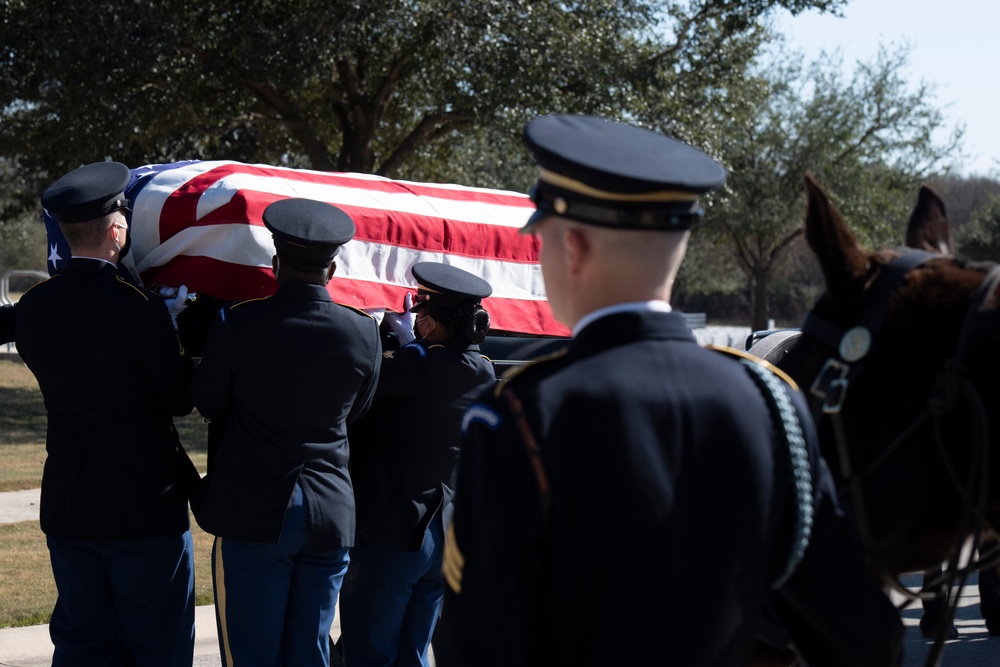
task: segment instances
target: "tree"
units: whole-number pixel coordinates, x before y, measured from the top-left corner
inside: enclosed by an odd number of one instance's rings
[[[972,259],[984,261],[1000,261],[1000,195],[993,195],[989,200],[979,208],[974,210],[968,222],[956,231],[956,244],[962,254]]]
[[[1000,194],[1000,182],[992,178],[980,176],[973,176],[967,177],[951,175],[933,179],[928,183],[946,203],[949,222],[957,232],[982,208],[990,205]]]
[[[393,177],[525,190],[535,174],[519,139],[527,118],[549,112],[585,112],[639,121],[706,146],[699,106],[713,102],[739,77],[767,35],[762,23],[772,11],[838,10],[846,0],[595,0],[555,3],[532,0],[299,0],[221,1],[1,0],[0,9],[0,159],[11,178],[0,193],[1,241],[37,234],[38,194],[56,177],[84,163],[111,158],[133,166],[186,159],[231,159],[313,169],[371,172]]]
[[[557,3],[528,0],[375,0],[334,2],[314,0],[112,2],[108,0],[7,0],[2,3],[3,57],[0,61],[0,154],[17,160],[42,182],[82,163],[109,156],[130,164],[192,158],[229,158],[327,170],[351,170],[407,177],[435,150],[482,133],[504,135],[513,147],[527,116],[554,111],[591,112],[617,117],[643,107],[643,97],[665,80],[664,73],[684,78],[687,90],[712,89],[713,76],[754,54],[727,45],[758,29],[760,19],[778,8],[836,10],[845,0],[756,0],[749,2],[702,0],[597,0]],[[446,161],[428,170],[447,177]]]
[[[825,56],[805,69],[793,58],[776,61],[754,73],[740,90],[729,90],[725,114],[718,122],[727,128],[714,136],[717,151],[730,173],[725,191],[712,199],[705,222],[704,236],[730,248],[734,264],[743,272],[752,328],[765,329],[770,313],[769,300],[773,281],[788,264],[794,243],[802,232],[804,175],[812,172],[834,200],[862,243],[870,247],[899,244],[917,185],[931,175],[948,168],[960,145],[961,128],[940,144],[933,136],[943,123],[941,113],[932,106],[933,88],[922,82],[911,89],[904,76],[910,51],[906,45],[891,51],[883,47],[873,63],[860,63],[849,81],[844,80],[839,56]],[[711,283],[702,287],[711,292]]]
[[[23,197],[24,189],[20,173],[15,164],[10,161],[0,157],[0,274],[8,270],[35,270],[44,271],[46,267],[46,248],[44,226],[39,212],[33,209],[30,202]]]

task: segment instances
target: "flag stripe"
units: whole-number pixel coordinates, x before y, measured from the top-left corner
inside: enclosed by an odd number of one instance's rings
[[[335,204],[350,214],[358,229],[354,239],[343,247],[337,261],[337,275],[328,288],[338,301],[366,309],[401,309],[403,293],[416,287],[409,269],[417,261],[438,261],[461,267],[486,279],[495,288],[490,310],[494,328],[523,333],[565,335],[565,328],[553,320],[547,304],[538,259],[540,248],[537,238],[518,232],[535,209],[529,198],[521,193],[451,185],[395,181],[373,175],[319,172],[222,161],[151,165],[133,171],[136,191],[131,193],[133,250],[137,268],[147,284],[186,285],[192,290],[229,300],[259,297],[274,291],[271,261],[274,249],[270,233],[263,227],[262,214],[268,203],[287,197],[305,197]]]
[[[418,250],[352,240],[343,246],[337,257],[337,276],[416,289],[416,284],[409,269],[415,262],[430,261],[447,263],[481,276],[493,286],[495,295],[507,298],[545,301],[544,284],[538,263],[516,263],[487,258],[470,258],[447,253]],[[242,224],[231,224],[187,229],[175,235],[146,254],[135,268],[145,277],[156,278],[165,267],[181,258],[202,256],[232,265],[261,270],[272,283],[271,258],[275,253],[271,234],[265,229]],[[373,304],[367,307],[392,307],[392,304]],[[201,286],[202,291],[212,293],[209,284]],[[153,283],[168,284],[157,278]],[[238,295],[222,298],[243,298]],[[255,290],[250,296],[260,296]]]
[[[234,264],[203,256],[178,256],[174,261],[143,276],[148,285],[187,285],[192,292],[203,292],[224,300],[240,300],[265,296],[274,292],[274,279],[269,269]],[[554,319],[546,301],[492,296],[482,302],[491,316],[491,328],[533,335],[569,336],[568,330]],[[377,309],[401,310],[405,293],[414,290],[414,286],[396,285],[348,278],[338,275],[328,285],[328,290],[337,302],[368,310]]]

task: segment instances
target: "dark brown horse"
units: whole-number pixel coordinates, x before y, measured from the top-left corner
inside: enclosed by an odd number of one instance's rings
[[[805,224],[806,238],[823,272],[827,290],[803,323],[802,334],[792,341],[758,342],[750,351],[775,362],[795,380],[810,399],[824,455],[840,485],[845,505],[853,513],[875,573],[889,582],[901,573],[925,570],[952,559],[969,535],[985,535],[1000,527],[1000,426],[993,417],[1000,414],[1000,299],[997,288],[1000,272],[993,263],[972,262],[955,254],[944,205],[932,190],[922,187],[906,233],[907,247],[874,252],[863,249],[819,185],[807,176],[808,209]]]

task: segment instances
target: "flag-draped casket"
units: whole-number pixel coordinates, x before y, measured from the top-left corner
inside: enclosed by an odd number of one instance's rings
[[[337,274],[327,287],[336,301],[367,310],[378,309],[401,310],[405,292],[416,289],[410,268],[417,261],[441,261],[467,270],[491,282],[494,294],[483,302],[495,329],[528,334],[565,335],[567,330],[553,319],[546,301],[538,257],[538,239],[517,233],[535,208],[526,195],[509,191],[393,180],[367,174],[322,172],[225,161],[191,161],[134,168],[126,195],[132,202],[130,256],[145,285],[186,286],[190,290],[228,301],[264,296],[276,289],[270,261],[275,251],[270,234],[262,224],[262,214],[267,205],[282,198],[299,197],[328,202],[351,214],[357,229],[354,239],[343,247],[337,259]],[[51,272],[68,253],[54,233],[55,225],[49,224]]]

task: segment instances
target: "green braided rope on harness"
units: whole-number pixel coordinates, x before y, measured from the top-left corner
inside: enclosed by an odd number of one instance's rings
[[[789,459],[795,489],[796,519],[789,557],[784,572],[771,587],[779,588],[790,578],[801,561],[809,544],[814,520],[813,495],[813,488],[808,454],[798,415],[779,379],[772,373],[759,364],[746,360],[740,361],[751,371],[750,375],[762,389],[766,400],[782,426],[781,433]]]

